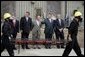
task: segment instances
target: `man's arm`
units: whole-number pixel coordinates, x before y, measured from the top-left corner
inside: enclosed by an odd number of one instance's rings
[[[34,21],[32,21],[32,25],[31,30],[33,29],[34,25]]]
[[[23,18],[21,18],[20,23],[20,30],[23,30],[23,22],[24,22]]]
[[[17,21],[17,31],[19,34],[19,21]]]

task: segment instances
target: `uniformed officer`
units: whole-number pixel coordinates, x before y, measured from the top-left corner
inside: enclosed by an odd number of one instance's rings
[[[1,45],[1,53],[5,50],[3,49],[7,49],[7,50],[10,56],[14,56],[13,48],[11,42],[10,43],[11,35],[11,27],[9,21],[9,20],[11,16],[9,13],[5,13],[4,15],[4,19],[5,19],[4,23],[2,27],[2,35],[1,39],[2,37],[1,42],[2,40]]]
[[[84,56],[81,54],[81,50],[78,43],[77,38],[78,29],[79,23],[82,19],[81,16],[82,15],[81,12],[77,11],[74,16],[74,18],[70,25],[68,29],[69,35],[71,37],[68,37],[72,40],[69,42],[68,43],[66,46],[66,48],[63,54],[63,56],[68,56],[72,49],[74,49],[74,50],[78,56]]]

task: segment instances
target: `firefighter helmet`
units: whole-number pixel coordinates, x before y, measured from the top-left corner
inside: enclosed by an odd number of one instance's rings
[[[74,16],[77,17],[77,16],[81,16],[82,14],[82,13],[78,11],[76,12],[75,12]]]
[[[11,17],[11,14],[9,13],[5,13],[4,15],[4,19],[9,18],[7,17]]]

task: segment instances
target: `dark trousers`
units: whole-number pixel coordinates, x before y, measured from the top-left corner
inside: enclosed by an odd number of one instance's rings
[[[72,49],[74,49],[74,50],[78,56],[82,56],[80,47],[79,46],[77,40],[77,36],[75,35],[71,35],[72,41],[68,43],[67,44],[65,50],[63,54],[63,56],[68,56]]]
[[[3,38],[1,45],[1,53],[5,50],[3,49],[7,49],[8,52],[10,56],[14,56],[13,46],[12,46],[11,42],[8,41],[10,40],[4,40]],[[6,36],[5,38],[7,38]]]
[[[52,34],[45,34],[45,40],[51,41],[52,39]],[[45,48],[51,48],[51,43],[46,43],[45,46]]]
[[[21,40],[28,40],[29,34],[29,33],[22,32]],[[28,48],[28,43],[23,43],[22,46],[23,50],[25,48]]]
[[[61,45],[61,48],[64,47],[64,35],[63,31],[61,32],[56,32],[55,30],[56,39],[58,42],[61,41],[63,43],[61,44],[57,44],[57,48],[60,48]],[[60,39],[60,40],[59,40],[59,39]]]
[[[16,39],[17,33],[13,33],[12,36],[13,34],[13,39],[11,40],[17,40]],[[15,50],[15,42],[13,41],[13,47]]]

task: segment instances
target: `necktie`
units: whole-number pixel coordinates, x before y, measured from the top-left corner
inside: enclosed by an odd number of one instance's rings
[[[16,21],[14,19],[13,22],[14,27],[15,27]]]
[[[52,22],[52,19],[49,19],[50,23]]]
[[[28,17],[26,17],[26,21],[28,21]]]
[[[61,20],[59,19],[60,27],[61,25]]]

